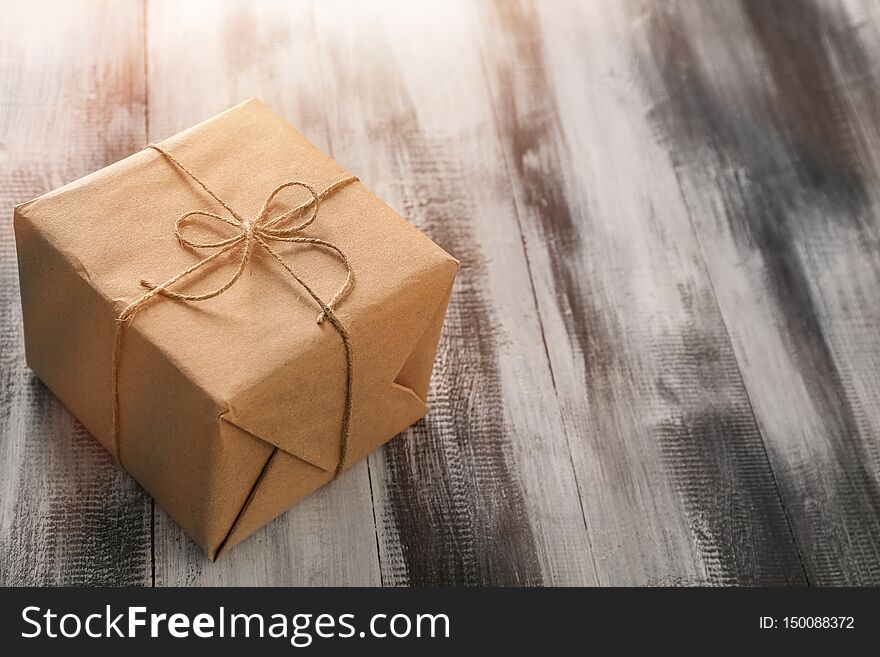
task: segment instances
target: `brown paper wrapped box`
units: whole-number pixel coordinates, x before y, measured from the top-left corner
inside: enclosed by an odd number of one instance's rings
[[[256,248],[240,279],[218,296],[195,303],[160,296],[143,305],[127,325],[118,368],[118,439],[122,464],[212,559],[333,478],[340,456],[342,419],[346,396],[346,357],[341,336],[329,322],[317,323],[318,305],[268,252]],[[174,233],[175,220],[187,211],[204,210],[227,216],[223,208],[161,152],[149,148],[15,209],[15,226],[28,365],[107,449],[114,453],[113,348],[119,312],[146,292],[140,281],[164,282],[206,257],[206,253],[181,245]],[[355,284],[333,311],[349,332],[352,348],[351,417],[346,466],[356,462],[427,413],[426,395],[442,324],[458,263],[355,180],[321,199],[319,216],[301,235],[328,241],[348,257]],[[350,175],[259,101],[252,99],[161,143],[162,147],[242,217],[257,217],[269,193],[284,181],[299,180],[321,191]],[[306,243],[275,243],[271,246],[323,301],[331,299],[345,281],[346,268],[330,250]],[[173,287],[179,293],[195,294],[224,283],[238,267],[231,251]],[[195,221],[189,228],[208,241],[236,235],[232,227]],[[276,213],[302,206],[310,197],[296,187],[278,195]]]

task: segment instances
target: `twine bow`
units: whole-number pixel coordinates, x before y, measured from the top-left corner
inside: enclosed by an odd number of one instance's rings
[[[352,351],[350,337],[347,330],[332,311],[352,288],[353,272],[347,257],[337,246],[325,240],[301,236],[300,233],[317,219],[320,201],[339,189],[357,180],[356,176],[348,176],[334,183],[320,193],[302,181],[287,181],[277,186],[268,196],[255,219],[244,218],[221,199],[171,154],[159,146],[152,144],[148,146],[157,151],[185,173],[228,212],[230,217],[203,210],[189,211],[179,216],[175,223],[175,235],[181,244],[194,250],[214,250],[214,252],[161,284],[157,284],[141,279],[141,285],[150,290],[118,312],[112,364],[113,421],[112,436],[117,458],[121,462],[121,445],[119,435],[119,372],[124,330],[141,307],[159,295],[180,301],[197,302],[217,297],[233,286],[244,273],[255,249],[259,247],[273,257],[309,295],[321,309],[316,322],[320,324],[326,319],[332,324],[342,339],[345,350],[346,368],[346,385],[339,457],[334,477],[342,471],[346,462],[352,406]],[[269,244],[270,242],[304,243],[328,250],[346,266],[346,281],[327,304],[293,270]],[[237,255],[238,266],[232,277],[219,287],[199,294],[182,294],[169,288],[210,264],[216,262],[226,253]],[[222,222],[236,229],[235,236],[215,241],[197,241],[186,236],[184,231],[197,216]],[[273,201],[280,192],[291,187],[305,188],[312,198],[295,208],[273,217],[270,211]],[[306,219],[291,226],[285,226],[302,215],[311,206],[311,212]]]

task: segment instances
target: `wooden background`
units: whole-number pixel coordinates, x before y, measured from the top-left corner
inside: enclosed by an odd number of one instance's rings
[[[880,584],[880,6],[871,0],[734,1],[546,0],[278,3],[30,0],[0,6],[0,584],[273,585],[523,585]],[[212,565],[24,367],[11,208],[256,94],[463,262],[435,371],[431,416]]]

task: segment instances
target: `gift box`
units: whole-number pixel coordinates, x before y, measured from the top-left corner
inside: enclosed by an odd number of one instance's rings
[[[27,363],[32,370],[95,437],[213,559],[422,417],[436,350],[458,262],[383,203],[360,182],[254,98],[192,128],[14,209]]]

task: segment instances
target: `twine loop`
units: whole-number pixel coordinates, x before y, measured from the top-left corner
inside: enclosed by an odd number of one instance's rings
[[[273,257],[309,295],[321,309],[316,320],[320,325],[326,319],[332,324],[342,339],[345,350],[346,368],[346,384],[340,453],[334,476],[338,476],[346,462],[352,404],[352,350],[348,331],[332,311],[351,289],[353,284],[353,272],[347,257],[336,245],[321,239],[302,236],[301,232],[316,221],[321,200],[341,188],[358,180],[355,176],[344,177],[319,193],[309,184],[299,181],[287,181],[278,186],[268,195],[255,219],[244,218],[221,199],[170,153],[158,145],[150,143],[149,147],[159,152],[195,182],[229,213],[229,217],[205,210],[193,210],[180,214],[175,223],[174,234],[181,245],[194,250],[213,250],[211,254],[159,285],[143,278],[139,283],[149,291],[126,306],[118,313],[113,355],[113,442],[117,458],[121,462],[121,445],[119,435],[119,369],[124,329],[142,307],[156,297],[161,296],[183,302],[199,302],[220,296],[237,282],[246,270],[254,251],[259,247]],[[346,281],[329,302],[325,303],[294,271],[271,246],[270,242],[306,244],[327,250],[346,267]],[[177,283],[213,263],[221,262],[225,253],[237,258],[238,265],[232,276],[221,286],[197,294],[184,294],[171,289]],[[211,242],[188,235],[197,216],[234,227],[236,235]],[[312,198],[294,208],[273,217],[272,206],[279,193],[294,186],[307,190]]]

